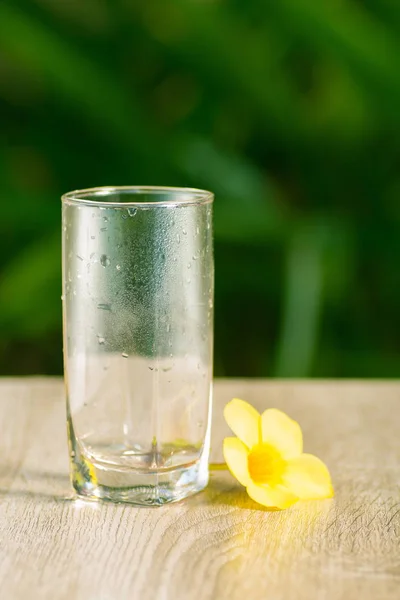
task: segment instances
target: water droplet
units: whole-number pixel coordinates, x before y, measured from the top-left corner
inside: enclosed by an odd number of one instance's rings
[[[213,308],[213,300],[210,298],[208,302],[208,305],[210,309]]]
[[[104,216],[103,218],[104,222],[108,222],[108,220],[109,220],[107,216]]]
[[[77,273],[77,279],[81,279],[81,274],[79,273]]]
[[[111,311],[111,304],[107,303],[99,303],[96,308],[107,311]]]
[[[154,369],[154,367],[150,367],[149,365],[148,369],[149,367],[149,370],[153,371]]]
[[[163,372],[167,372],[171,370],[172,370],[172,366],[168,367],[166,367],[162,369]]]
[[[94,240],[95,238],[94,234],[93,236],[92,234],[91,239]]]
[[[97,338],[98,336],[98,341],[99,345],[104,345],[106,341],[104,337],[99,335],[98,333]]]
[[[84,260],[83,257],[79,256],[81,255],[76,255],[79,260],[83,261]]]
[[[128,358],[129,354],[128,356],[128,353],[124,352],[120,355],[124,358]]]
[[[197,422],[197,425],[200,429],[203,425],[203,421],[200,420]]]
[[[64,295],[61,295],[61,299],[63,302],[65,298]]]
[[[103,267],[106,267],[110,265],[111,263],[111,262],[108,256],[104,254],[100,256],[100,262]]]
[[[116,268],[119,272],[121,270],[121,266],[118,264],[117,263]]]
[[[178,233],[176,237],[178,245],[180,242],[180,234]]]
[[[107,227],[104,227],[99,229],[101,230],[99,231],[103,232],[107,231]]]
[[[185,281],[189,284],[191,283],[191,279],[189,278]]]
[[[188,263],[187,268],[190,269],[191,267],[191,263]]]
[[[169,333],[171,329],[171,325],[169,324],[167,324],[167,328],[166,329],[168,333]]]
[[[63,226],[63,231],[66,232],[67,228],[66,226]]]
[[[137,210],[139,210],[135,207],[131,207],[127,209],[128,213],[128,214],[130,217],[134,217],[137,213]]]
[[[124,212],[122,212],[121,215],[122,219],[126,220],[128,218],[128,214],[127,214]]]
[[[197,260],[197,256],[193,255],[192,258],[192,260]]]
[[[184,229],[182,229],[182,233],[185,235],[187,235],[187,231]]]
[[[197,365],[197,369],[200,370],[201,369],[201,365],[199,362]]]
[[[199,235],[200,231],[198,226],[196,229],[196,234]]]

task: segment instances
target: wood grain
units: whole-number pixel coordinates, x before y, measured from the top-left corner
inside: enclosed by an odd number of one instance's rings
[[[234,396],[245,398],[261,410],[271,405],[283,409],[300,422],[304,432],[306,450],[317,454],[330,466],[336,491],[336,499],[298,504],[285,512],[268,512],[252,502],[228,473],[213,472],[208,490],[181,503],[157,509],[83,502],[73,499],[69,483],[65,423],[64,394],[61,380],[31,378],[0,381],[0,599],[17,600],[24,598],[106,600],[191,600],[238,599],[305,600],[399,599],[400,590],[400,384],[388,382],[222,381],[216,382],[212,445],[212,461],[221,460],[221,441],[229,433],[221,415],[224,404]]]

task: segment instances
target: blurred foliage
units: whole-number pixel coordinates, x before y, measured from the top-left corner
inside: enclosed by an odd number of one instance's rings
[[[215,191],[216,311],[215,371],[217,375],[257,376],[399,376],[400,288],[400,68],[400,5],[398,0],[219,0],[2,0],[0,7],[0,178],[1,192],[0,281],[0,373],[61,373],[60,194],[73,188],[116,184],[189,185]]]

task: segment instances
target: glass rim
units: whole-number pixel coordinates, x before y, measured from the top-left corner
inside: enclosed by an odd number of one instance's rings
[[[118,208],[135,207],[139,208],[144,207],[148,208],[159,207],[200,205],[212,203],[214,199],[214,194],[210,191],[194,188],[160,186],[102,186],[90,188],[80,189],[65,193],[61,197],[62,202],[71,205],[85,205],[95,207],[114,207]],[[120,201],[113,201],[111,196],[121,193],[129,193],[130,191],[132,195],[147,194],[171,194],[171,199],[167,199],[151,201],[130,200],[126,202]]]

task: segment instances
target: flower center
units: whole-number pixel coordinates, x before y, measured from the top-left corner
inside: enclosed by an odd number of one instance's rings
[[[283,470],[284,463],[279,452],[272,446],[264,443],[253,446],[248,456],[248,467],[251,478],[257,484],[265,484],[278,483]]]

